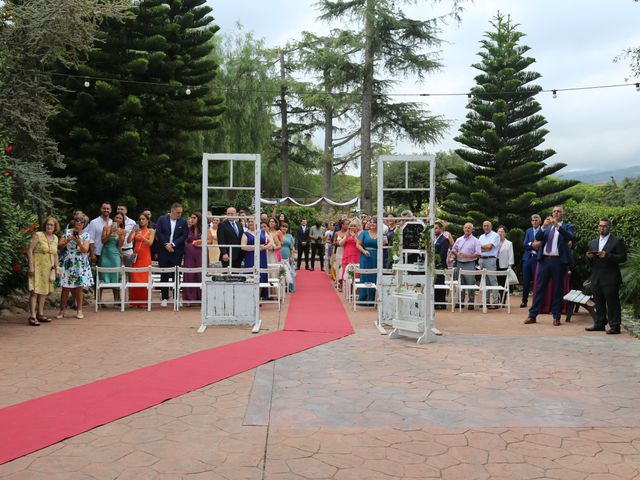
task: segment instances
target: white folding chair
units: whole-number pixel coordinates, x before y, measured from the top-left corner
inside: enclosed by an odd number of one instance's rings
[[[483,277],[485,270],[463,270],[459,270],[458,287],[458,299],[459,311],[461,311],[463,307],[462,302],[462,293],[465,292],[469,293],[474,292],[475,302],[474,307],[478,303],[477,298],[478,296],[483,294],[481,287],[484,281]],[[463,275],[474,278],[475,282],[472,284],[464,284],[462,280]],[[482,302],[484,302],[483,298]]]
[[[281,310],[282,294],[282,288],[281,282],[279,277],[272,277],[268,276],[272,273],[272,270],[267,268],[268,269],[260,269],[259,273],[264,275],[265,273],[267,276],[267,282],[260,282],[260,288],[267,288],[269,296],[269,300],[267,300],[260,298],[260,304],[271,303],[277,303],[279,312]],[[275,300],[270,298],[275,294]]]
[[[367,301],[360,303],[367,303],[374,307],[377,305],[377,286],[376,282],[366,281],[362,280],[362,275],[373,275],[377,274],[377,269],[362,269],[356,266],[355,272],[358,276],[353,284],[353,309],[355,312],[357,307],[358,301],[358,294],[359,290],[366,289],[374,289],[374,301]]]
[[[344,270],[343,293],[348,303],[350,303],[352,298],[353,290],[353,285],[356,279],[355,277],[356,273],[355,272],[358,267],[359,269],[359,264],[347,264]]]
[[[484,270],[483,273],[483,281],[481,287],[483,313],[487,313],[487,296],[491,295],[495,292],[498,292],[500,300],[499,304],[493,304],[499,307],[506,307],[510,314],[510,285],[508,280],[509,270],[493,271]],[[487,276],[495,276],[497,280],[497,285],[487,285]]]
[[[176,273],[177,267],[156,267],[152,266],[150,275],[151,279],[150,286],[151,294],[155,291],[162,288],[168,288],[173,295],[173,306],[174,312],[177,308],[177,301],[178,303],[176,288],[177,281],[176,278],[177,277]],[[172,280],[166,281],[162,281],[161,276],[164,274],[172,274]],[[161,303],[161,300],[155,301],[151,297],[150,303]]]
[[[434,302],[434,305],[439,305],[450,306],[452,313],[455,309],[455,305],[457,297],[457,292],[456,288],[457,282],[453,280],[454,273],[454,269],[436,269],[434,273],[437,276],[442,275],[444,279],[442,284],[434,284],[433,287],[435,291],[441,290],[445,291],[445,301],[441,302]]]
[[[182,289],[187,288],[196,288],[200,289],[202,299],[202,282],[184,282],[184,274],[195,273],[201,273],[202,269],[199,267],[177,267],[176,284],[176,296],[178,299],[175,309],[177,312],[182,304],[201,304],[203,300],[188,300],[180,299]]]
[[[151,267],[123,267],[125,277],[123,282],[122,295],[123,301],[121,307],[122,312],[125,308],[125,304],[146,304],[147,308],[147,312],[151,310],[151,286],[152,282]],[[147,291],[147,300],[136,300],[132,301],[127,299],[130,288],[145,288]],[[139,282],[131,281],[131,273],[147,273],[147,282]]]
[[[97,312],[101,304],[108,305],[115,305],[120,304],[122,310],[123,300],[123,267],[104,267],[96,266],[96,273],[95,296],[95,311]],[[114,295],[114,300],[108,301],[100,300],[100,292],[105,289],[116,290],[120,293],[120,300],[116,300]],[[102,282],[100,273],[105,274],[119,274],[119,282]]]

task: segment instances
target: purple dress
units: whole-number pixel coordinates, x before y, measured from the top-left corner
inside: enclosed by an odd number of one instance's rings
[[[187,240],[185,244],[185,250],[183,264],[184,267],[192,268],[196,267],[200,268],[202,265],[202,247],[193,245],[193,241],[201,239],[201,235],[190,228]],[[183,289],[183,300],[188,301],[201,301],[201,289],[197,288],[189,287]],[[197,283],[201,281],[201,273],[185,273],[183,277],[183,282],[193,283]]]

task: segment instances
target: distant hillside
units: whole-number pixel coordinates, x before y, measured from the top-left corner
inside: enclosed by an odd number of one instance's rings
[[[556,177],[563,179],[574,179],[585,183],[598,184],[607,182],[613,177],[617,181],[621,181],[625,178],[629,178],[632,179],[640,176],[640,165],[636,166],[612,170],[592,170],[570,171],[564,170],[558,173]]]

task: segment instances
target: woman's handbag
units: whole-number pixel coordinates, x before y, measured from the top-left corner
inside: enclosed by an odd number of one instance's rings
[[[131,254],[131,255],[123,257],[123,262],[126,268],[127,267],[133,267],[133,266],[137,260],[138,254],[139,253],[135,252]]]
[[[515,285],[519,284],[519,281],[517,275],[514,270],[510,269],[508,269],[507,279],[509,284],[511,285]]]

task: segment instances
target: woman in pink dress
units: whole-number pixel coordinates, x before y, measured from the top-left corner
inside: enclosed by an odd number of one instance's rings
[[[343,252],[342,255],[342,271],[341,282],[343,281],[346,268],[348,264],[355,264],[359,265],[360,261],[360,254],[356,244],[357,237],[360,229],[360,225],[358,221],[354,220],[349,223],[349,231],[342,241]]]

